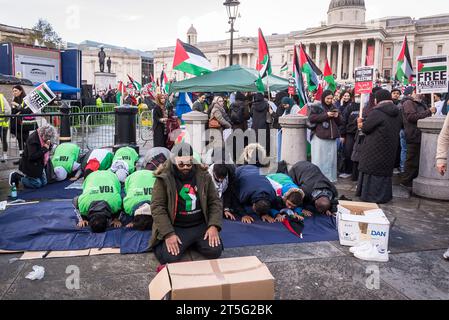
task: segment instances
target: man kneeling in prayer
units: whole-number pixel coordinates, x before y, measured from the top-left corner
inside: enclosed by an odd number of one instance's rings
[[[75,198],[73,202],[75,207],[79,212],[81,217],[77,227],[91,227],[92,232],[97,233],[105,232],[110,224],[115,228],[120,228],[122,225],[119,219],[119,216],[122,208],[121,185],[116,175],[110,171],[97,171],[90,174],[85,180],[83,184],[83,191],[81,195]]]
[[[79,159],[80,155],[80,148],[78,145],[71,143],[62,143],[56,148],[53,156],[51,159],[51,161],[56,178],[57,181],[62,181],[66,180],[68,176],[74,175],[80,167]]]
[[[126,196],[123,200],[123,205],[125,214],[130,217],[133,217],[132,222],[126,225],[127,228],[133,228],[140,231],[151,230],[153,222],[150,205],[151,203],[154,184],[156,179],[152,171],[145,170],[135,172],[128,177],[125,182],[125,192]]]
[[[302,161],[295,164],[289,172],[289,175],[298,186],[303,190],[305,195],[304,200],[304,208],[303,213],[307,216],[311,216],[313,212],[330,216],[337,212],[338,198],[338,192],[334,184],[329,181],[321,171],[318,166],[306,161]]]
[[[301,206],[302,208],[304,197],[304,192],[293,181],[288,175],[280,173],[275,174],[267,175],[267,178],[270,182],[276,192],[277,196],[282,197],[283,203],[283,207],[280,211],[282,221],[286,216],[294,217],[298,220],[303,221],[304,219]]]

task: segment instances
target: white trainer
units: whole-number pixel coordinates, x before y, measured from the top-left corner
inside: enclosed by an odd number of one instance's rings
[[[388,262],[389,258],[388,251],[379,247],[379,245],[374,246],[374,244],[371,248],[365,251],[358,251],[354,253],[354,256],[359,259],[367,261],[380,262]]]
[[[370,241],[363,241],[365,242],[361,242],[355,246],[352,247],[348,250],[352,253],[364,251],[371,249],[373,245],[372,244]]]
[[[443,254],[443,258],[449,261],[449,249]]]

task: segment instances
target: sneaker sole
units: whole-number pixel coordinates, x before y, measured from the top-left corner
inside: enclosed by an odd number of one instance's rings
[[[354,254],[355,257],[361,260],[373,262],[387,262],[390,260],[388,259],[383,259],[369,258],[361,257],[356,254]]]

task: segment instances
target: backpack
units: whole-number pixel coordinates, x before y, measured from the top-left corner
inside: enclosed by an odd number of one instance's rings
[[[230,109],[231,109],[230,119],[231,119],[232,124],[240,124],[244,122],[244,118],[243,114],[244,108],[243,106],[235,105],[237,104],[232,104]]]

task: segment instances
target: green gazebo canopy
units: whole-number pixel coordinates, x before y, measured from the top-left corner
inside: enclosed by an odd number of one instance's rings
[[[253,92],[257,92],[258,90],[256,83],[259,77],[257,70],[240,66],[241,65],[234,65],[202,76],[201,76],[186,80],[172,83],[169,88],[170,93],[181,92]],[[279,91],[287,89],[289,84],[288,80],[274,75],[271,75],[263,79],[266,91],[267,91],[267,84],[269,84],[270,91]]]

